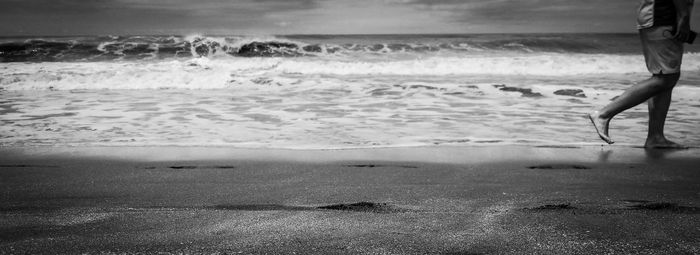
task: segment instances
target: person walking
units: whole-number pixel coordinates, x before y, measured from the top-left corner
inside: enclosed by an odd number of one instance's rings
[[[671,103],[672,91],[680,76],[683,53],[683,44],[687,42],[691,43],[695,35],[690,28],[690,18],[694,0],[640,0],[638,12],[638,28],[647,68],[652,76],[628,89],[620,96],[601,109],[594,111],[588,115],[601,139],[610,144],[614,143],[609,134],[610,121],[618,114],[647,100],[648,104],[649,118],[648,133],[644,148],[661,148],[680,149],[686,147],[667,139],[664,134],[664,127],[667,114]]]

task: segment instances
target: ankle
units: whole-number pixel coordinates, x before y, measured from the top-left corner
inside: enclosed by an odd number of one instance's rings
[[[649,134],[647,137],[647,141],[667,141],[667,140],[663,134]]]
[[[591,114],[594,118],[595,117],[602,120],[609,120],[610,118],[610,116],[603,111],[595,111]]]

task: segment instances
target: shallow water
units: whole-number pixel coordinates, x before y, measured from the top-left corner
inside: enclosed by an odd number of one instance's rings
[[[190,90],[179,89],[157,90],[78,90],[60,91],[40,90],[2,91],[0,139],[1,145],[177,145],[198,145],[264,148],[332,148],[483,144],[583,144],[600,142],[584,115],[593,108],[603,105],[629,85],[631,77],[603,81],[578,77],[579,83],[560,77],[564,82],[555,83],[551,78],[521,77],[489,77],[499,83],[488,83],[473,77],[423,77],[416,79],[359,77],[352,79],[325,79],[323,83],[311,80],[285,86],[263,84],[238,86],[234,89]],[[667,125],[668,136],[689,145],[700,146],[700,88],[680,85],[676,90]],[[642,105],[629,110],[613,121],[611,135],[619,143],[641,144],[646,134],[646,107]],[[554,95],[559,89],[581,89],[586,97]],[[513,88],[530,88],[534,97],[521,92],[500,90],[500,83]]]
[[[435,145],[530,144],[601,144],[585,114],[606,104],[625,89],[648,76],[634,35],[477,35],[331,36],[301,36],[257,38],[108,37],[29,40],[12,38],[0,40],[1,46],[12,51],[0,53],[5,62],[0,65],[0,145],[141,146],[225,146],[259,148],[339,148]],[[687,53],[684,60],[682,80],[676,90],[666,129],[670,138],[692,146],[700,145],[700,54]],[[646,136],[646,105],[641,105],[621,114],[612,123],[611,135],[618,143],[640,145]],[[271,48],[270,54],[244,58],[238,50],[251,41],[263,41],[268,47],[282,41],[287,48]],[[579,90],[579,94],[559,93],[566,89]]]

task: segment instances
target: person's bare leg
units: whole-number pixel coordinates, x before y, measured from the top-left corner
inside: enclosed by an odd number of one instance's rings
[[[685,149],[686,147],[666,139],[664,132],[664,127],[667,114],[670,106],[672,95],[672,90],[666,90],[648,100],[649,118],[649,126],[648,135],[645,144],[645,148],[659,149],[657,148],[666,149]]]
[[[675,85],[680,75],[681,74],[657,74],[659,75],[654,75],[650,78],[639,83],[625,91],[624,93],[600,110],[592,112],[588,116],[594,125],[601,139],[610,144],[614,143],[609,136],[609,124],[612,118],[621,112],[640,104],[660,93],[666,90],[671,90]]]

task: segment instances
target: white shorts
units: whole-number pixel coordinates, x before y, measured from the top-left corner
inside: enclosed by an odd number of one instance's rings
[[[670,26],[655,26],[648,28],[640,29],[639,32],[642,44],[645,59],[648,70],[653,74],[671,74],[680,73],[683,54],[683,43],[672,38],[671,30],[674,29]]]

